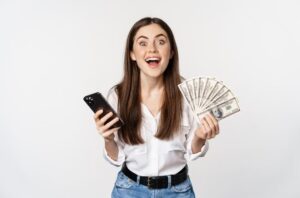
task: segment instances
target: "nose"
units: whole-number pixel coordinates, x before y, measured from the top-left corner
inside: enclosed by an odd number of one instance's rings
[[[151,52],[157,52],[157,48],[155,42],[151,43],[148,45],[148,51]]]

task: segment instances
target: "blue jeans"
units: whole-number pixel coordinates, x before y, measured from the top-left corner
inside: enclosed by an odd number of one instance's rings
[[[118,174],[116,182],[111,195],[112,197],[113,198],[195,198],[195,196],[191,182],[189,178],[188,178],[183,182],[179,184],[174,186],[170,186],[170,180],[169,182],[169,186],[168,188],[158,189],[149,189],[148,187],[133,181],[129,178],[121,171]]]

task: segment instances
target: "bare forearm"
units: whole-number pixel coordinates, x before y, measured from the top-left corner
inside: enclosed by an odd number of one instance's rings
[[[200,152],[202,147],[205,145],[205,141],[207,140],[203,139],[202,139],[198,137],[195,135],[193,138],[191,148],[192,149],[192,153],[196,153]]]
[[[105,148],[109,157],[114,160],[117,161],[118,157],[118,151],[119,153],[118,147],[115,141],[113,140],[108,140],[110,141],[105,141]]]

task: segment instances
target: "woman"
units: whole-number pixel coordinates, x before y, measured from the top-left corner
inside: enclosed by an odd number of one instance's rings
[[[196,159],[205,155],[208,148],[207,140],[215,137],[219,132],[219,126],[217,120],[210,114],[205,115],[198,123],[184,100],[177,86],[182,79],[179,73],[179,66],[177,46],[172,32],[169,26],[161,19],[146,17],[136,22],[131,29],[127,39],[124,63],[124,75],[122,81],[110,90],[108,97],[108,101],[118,112],[125,124],[120,128],[110,128],[118,119],[118,117],[104,125],[104,123],[112,116],[112,112],[102,116],[102,109],[95,113],[94,117],[98,131],[104,137],[105,143],[104,155],[109,162],[117,166],[123,165],[112,192],[112,197],[190,197],[195,197],[192,185],[188,176],[187,161]]]

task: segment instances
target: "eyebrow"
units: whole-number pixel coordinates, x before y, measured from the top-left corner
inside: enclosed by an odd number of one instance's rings
[[[162,36],[166,38],[168,38],[163,34],[162,33],[157,35],[156,34],[155,38]],[[142,35],[140,36],[135,40],[141,39],[139,38],[150,39],[147,37]]]

